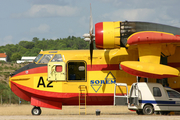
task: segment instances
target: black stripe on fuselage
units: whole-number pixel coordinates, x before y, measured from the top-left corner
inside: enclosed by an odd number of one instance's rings
[[[47,64],[41,64],[31,63],[27,65],[15,71],[15,72],[10,75],[12,77],[17,74],[23,71],[34,68],[43,66],[47,66]]]

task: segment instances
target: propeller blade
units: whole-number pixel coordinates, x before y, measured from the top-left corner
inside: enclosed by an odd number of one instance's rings
[[[93,41],[95,40],[94,36],[95,38],[95,34],[93,34],[93,25],[92,14],[91,3],[90,6],[90,22],[89,27],[89,31],[88,35],[87,33],[82,36],[86,39],[83,40],[88,41],[89,41],[90,47],[90,54],[91,68],[92,66],[93,52],[94,46]]]
[[[93,51],[94,47],[93,46],[93,41],[91,41],[90,46],[90,54],[91,66],[92,68],[92,63]]]
[[[93,25],[92,12],[91,3],[90,5],[90,29],[89,33],[90,31],[90,36],[92,36],[93,32]]]
[[[93,36],[94,38],[93,31],[93,25],[92,12],[91,3],[90,6],[90,32],[89,30],[90,38],[90,54],[91,66],[92,68],[92,64],[93,52],[94,47],[93,46]]]

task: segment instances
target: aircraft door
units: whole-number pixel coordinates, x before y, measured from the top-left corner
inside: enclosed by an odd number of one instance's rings
[[[81,60],[71,60],[67,62],[67,79],[69,82],[73,82],[77,81],[75,82],[79,81],[84,82],[82,81],[86,82],[86,62]]]
[[[139,92],[138,85],[136,83],[132,85],[130,91],[129,100],[129,104],[132,105],[139,105],[139,101],[138,100],[140,92],[139,94]]]
[[[128,88],[126,83],[115,83],[114,94],[114,105],[127,105],[128,103]]]
[[[66,80],[66,76],[65,71],[66,67],[64,62],[49,62],[48,65],[48,81],[65,81]]]

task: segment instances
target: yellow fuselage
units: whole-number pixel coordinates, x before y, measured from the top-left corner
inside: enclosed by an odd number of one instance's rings
[[[114,83],[127,83],[130,90],[131,84],[137,81],[136,77],[125,72],[119,67],[119,64],[124,61],[138,61],[138,57],[139,58],[137,49],[130,50],[123,48],[120,49],[106,50],[94,50],[93,54],[92,65],[90,60],[89,51],[87,50],[60,50],[46,51],[42,51],[38,54],[42,54],[38,60],[27,67],[24,68],[17,71],[12,75],[11,75],[9,83],[13,92],[20,97],[26,100],[31,101],[39,101],[43,100],[59,102],[65,105],[78,105],[78,96],[82,85],[86,87],[87,100],[87,104],[113,104],[114,88]],[[177,54],[180,49],[178,46],[174,55],[168,58],[168,64],[179,64],[180,58]],[[168,81],[170,87],[178,89],[180,86],[179,77],[174,78],[169,78]],[[61,55],[61,62],[53,62],[53,59],[57,53]],[[42,61],[44,55],[51,56],[48,63],[44,64]],[[125,88],[118,88],[115,92],[120,94],[125,93]],[[156,82],[156,79],[149,79],[148,82]],[[33,102],[33,105],[38,105]],[[43,105],[42,106],[47,107],[49,106]],[[143,79],[139,80],[143,82]],[[52,106],[48,108],[53,108]]]

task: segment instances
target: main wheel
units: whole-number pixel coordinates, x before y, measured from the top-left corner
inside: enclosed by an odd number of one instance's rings
[[[40,115],[41,114],[41,110],[40,107],[34,107],[31,112],[33,116],[34,115]]]
[[[146,115],[152,115],[154,112],[153,106],[151,105],[145,105],[143,109],[143,114]]]

